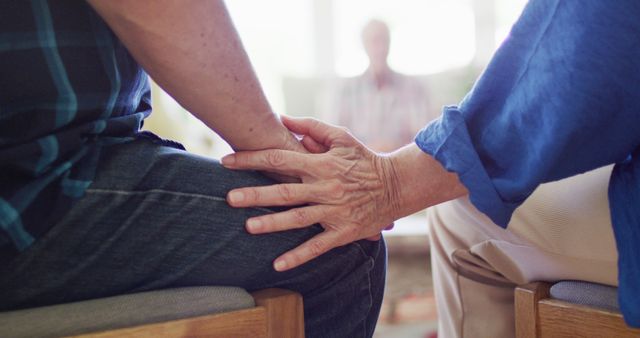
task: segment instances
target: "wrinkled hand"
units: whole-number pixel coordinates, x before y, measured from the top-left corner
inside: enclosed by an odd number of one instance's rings
[[[275,206],[299,206],[289,210],[248,219],[246,225],[248,231],[253,234],[273,232],[301,228],[318,223],[324,228],[323,232],[276,259],[273,267],[280,272],[300,265],[334,248],[362,239],[378,239],[381,231],[392,224],[397,214],[398,207],[394,189],[396,177],[392,163],[387,157],[376,154],[359,142],[344,129],[328,125],[314,119],[296,119],[283,117],[283,123],[293,132],[303,136],[301,142],[310,153],[280,150],[245,151],[226,156],[221,160],[224,166],[231,169],[246,169],[266,171],[300,178],[302,183],[288,183],[262,187],[241,188],[230,191],[227,197],[229,204],[236,207]]]

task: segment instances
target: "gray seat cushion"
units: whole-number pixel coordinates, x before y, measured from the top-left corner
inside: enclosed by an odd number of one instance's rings
[[[551,287],[550,292],[552,298],[583,305],[590,306],[616,312],[620,311],[618,300],[618,291],[616,287],[599,284],[580,281],[563,281],[555,284]]]
[[[185,318],[249,308],[256,306],[253,299],[244,289],[233,287],[190,287],[153,291],[37,308],[6,312],[0,313],[0,337],[55,337],[93,332]]]

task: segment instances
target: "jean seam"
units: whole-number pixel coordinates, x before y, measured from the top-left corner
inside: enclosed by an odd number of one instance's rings
[[[183,197],[196,198],[206,199],[218,202],[223,202],[227,203],[226,198],[215,196],[193,193],[189,193],[173,191],[161,189],[153,189],[138,191],[114,190],[108,189],[104,189],[90,188],[85,191],[86,193],[101,194],[112,194],[132,196],[133,195],[161,194]],[[275,211],[267,208],[257,207],[250,207],[246,209],[252,209],[270,213]]]
[[[358,242],[352,242],[360,251],[364,256],[368,258],[368,261],[371,265],[371,269],[368,270],[367,275],[367,279],[368,287],[367,287],[369,298],[369,312],[373,306],[373,299],[371,283],[371,272],[375,265],[374,259],[369,255],[367,253]],[[363,325],[363,337],[367,337],[367,329],[368,325],[367,320],[368,316],[366,316]]]

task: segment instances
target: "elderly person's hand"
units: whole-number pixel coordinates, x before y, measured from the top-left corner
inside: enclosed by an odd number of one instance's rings
[[[314,258],[335,247],[344,245],[364,238],[375,239],[381,231],[395,220],[432,205],[463,195],[466,191],[454,174],[448,173],[432,158],[413,145],[388,155],[376,154],[359,142],[343,128],[331,126],[313,119],[301,119],[283,118],[284,124],[293,132],[303,136],[301,142],[312,154],[281,150],[247,151],[226,156],[221,160],[224,166],[231,169],[250,169],[268,171],[301,178],[302,183],[291,183],[262,187],[241,188],[230,191],[227,197],[229,204],[235,207],[266,206],[300,206],[283,212],[247,219],[246,228],[250,233],[257,234],[305,227],[317,223],[321,224],[325,231],[280,257],[274,263],[275,270],[282,271],[293,268]]]

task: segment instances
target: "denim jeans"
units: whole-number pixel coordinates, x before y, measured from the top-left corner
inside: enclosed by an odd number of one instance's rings
[[[262,235],[249,235],[244,228],[246,218],[274,211],[263,208],[232,209],[225,201],[226,192],[235,187],[271,184],[275,182],[258,173],[226,170],[215,160],[197,156],[144,138],[129,143],[104,148],[97,176],[85,194],[64,218],[30,248],[0,270],[0,310],[33,307],[179,286],[217,285],[240,286],[250,291],[274,287],[293,290],[303,294],[306,332],[307,337],[371,337],[379,314],[385,279],[386,251],[383,241],[361,241],[337,248],[302,266],[286,272],[276,272],[271,265],[275,258],[323,230],[317,225],[302,229]]]

